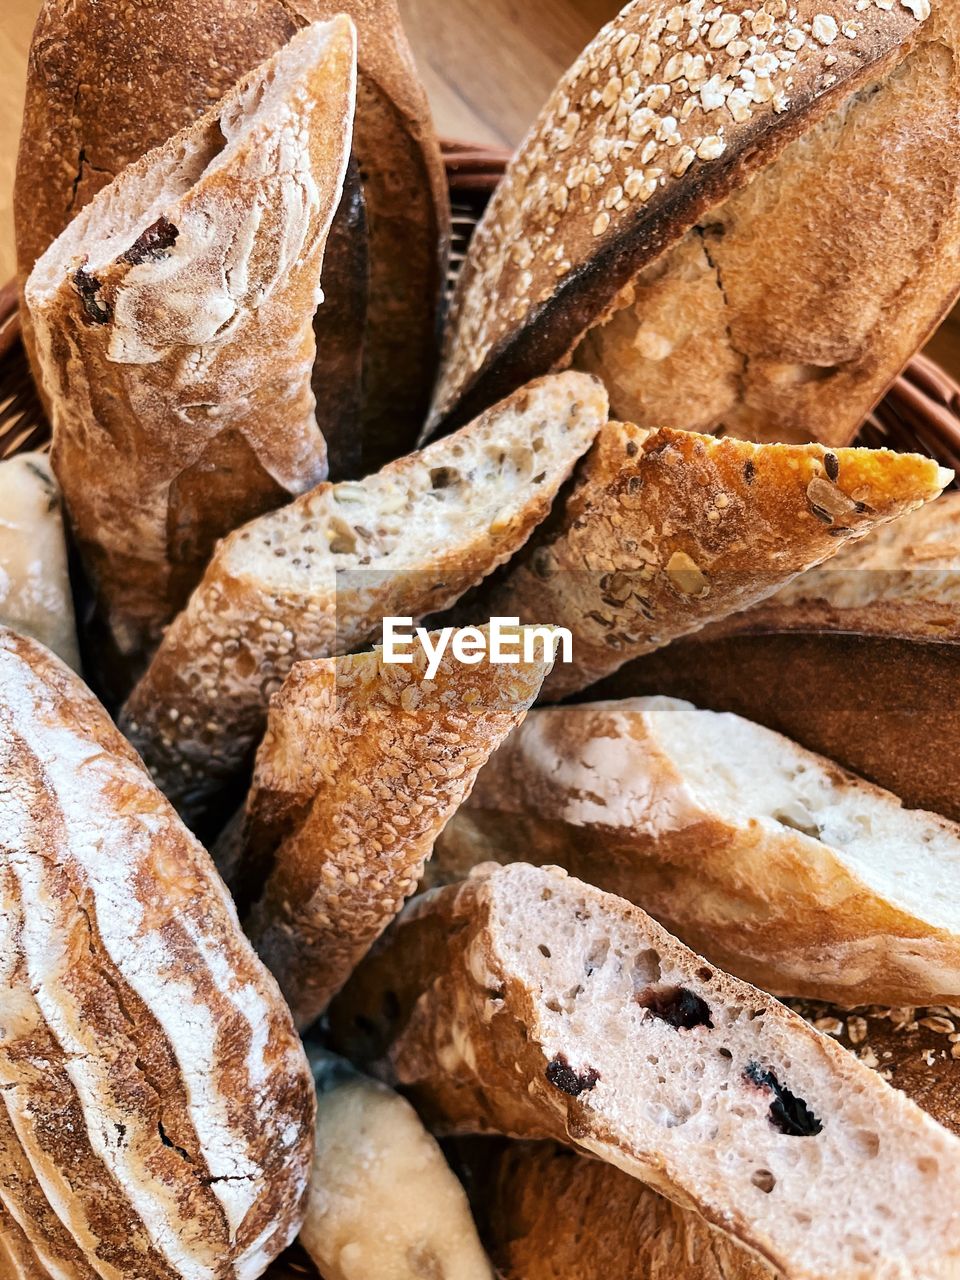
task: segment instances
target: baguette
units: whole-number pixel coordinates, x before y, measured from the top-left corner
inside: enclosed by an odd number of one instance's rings
[[[637,903],[685,942],[736,975],[776,994],[811,996],[851,1004],[960,1002],[960,919],[952,908],[960,893],[960,827],[930,813],[904,809],[900,800],[757,724],[667,698],[643,698],[537,710],[484,766],[466,803],[439,839],[433,874],[453,877],[478,863],[521,861],[562,866],[579,877]]]
[[[848,444],[871,407],[950,306],[960,286],[960,17],[950,4],[865,5],[849,0],[802,0],[793,6],[732,0],[722,8],[634,0],[599,34],[557,86],[498,189],[471,244],[456,293],[432,419],[434,429],[448,429],[525,380],[571,363],[605,379],[615,415],[645,427],[672,426],[762,440]]]
[[[427,657],[421,648],[409,666],[384,662],[382,651],[297,664],[271,704],[266,736],[259,750],[243,820],[225,870],[241,909],[250,901],[244,929],[279,984],[300,1028],[313,1022],[416,887],[438,834],[468,793],[481,766],[528,711],[551,664],[545,657],[505,664],[465,665],[447,649],[433,677],[427,678]]]
[[[18,1228],[3,1246],[20,1250],[44,1276],[255,1280],[295,1236],[303,1216],[313,1144],[314,1095],[307,1061],[280,993],[244,938],[228,895],[205,851],[184,829],[104,710],[71,672],[38,643],[0,629],[0,894],[0,1089],[0,1204]]]
[[[346,12],[358,28],[358,94],[353,153],[362,179],[340,206],[328,240],[324,264],[324,303],[315,316],[318,351],[313,380],[320,428],[329,446],[331,478],[352,478],[411,448],[425,414],[436,363],[440,311],[450,228],[449,202],[439,145],[394,0],[175,0],[138,0],[136,24],[129,21],[126,0],[44,0],[32,44],[14,206],[21,285],[43,252],[98,191],[132,163],[208,110],[240,78],[282,47],[302,26]],[[366,383],[366,425],[360,425],[362,380]]]
[[[935,501],[876,531],[860,542],[845,545],[831,562],[820,568],[806,572],[757,605],[709,625],[701,634],[704,640],[726,635],[820,631],[951,642],[960,640],[960,492],[950,490]]]
[[[554,701],[586,687],[629,660],[767,596],[801,571],[832,556],[847,542],[937,496],[952,475],[927,458],[870,450],[825,451],[821,446],[764,446],[667,429],[649,433],[628,424],[610,423],[600,434],[561,510],[502,577],[493,581],[474,603],[475,616],[518,616],[522,622],[548,621],[571,629],[574,661],[555,668],[544,689]]]
[[[449,605],[516,551],[547,513],[555,494],[606,419],[606,394],[594,379],[571,372],[534,383],[455,435],[396,462],[361,483],[321,486],[281,511],[258,519],[221,543],[200,586],[167,633],[149,669],[130,696],[120,722],[163,789],[191,823],[201,822],[218,807],[217,793],[238,774],[264,729],[268,699],[298,660],[328,656],[364,646],[379,634],[383,616],[423,616]]]
[[[666,694],[718,711],[729,711],[769,727],[899,796],[907,808],[928,809],[960,823],[960,795],[956,783],[956,761],[960,756],[960,722],[953,711],[960,682],[960,644],[899,639],[895,636],[793,631],[777,634],[748,634],[710,638],[690,637],[628,664],[591,690],[591,698],[604,699]]]
[[[311,380],[315,349],[313,326],[324,247],[349,155],[355,86],[355,32],[346,18],[308,28],[232,90],[205,116],[127,169],[83,210],[36,264],[24,288],[53,419],[53,466],[62,487],[74,535],[114,637],[124,655],[149,650],[196,583],[219,535],[315,484],[327,474],[325,444],[316,426]]]
[[[17,455],[0,463],[0,622],[25,635],[34,637],[57,654],[76,671],[80,664],[58,489],[46,455],[32,452]]]
[[[960,1222],[953,1188],[960,1173],[960,1142],[870,1070],[776,1001],[706,964],[635,907],[552,870],[516,865],[478,870],[466,882],[415,899],[382,948],[367,958],[331,1009],[332,1039],[407,1091],[422,1115],[440,1130],[552,1138],[612,1163],[720,1227],[793,1280],[898,1280],[955,1276],[960,1262]]]
[[[480,1244],[463,1189],[409,1103],[387,1087],[351,1069],[343,1060],[315,1048],[309,1054],[319,1092],[317,1140],[310,1197],[300,1241],[326,1280],[426,1280],[493,1280],[493,1272]]]
[[[464,1139],[455,1144],[455,1166],[466,1179],[483,1237],[504,1280],[564,1280],[572,1274],[580,1280],[678,1280],[774,1280],[775,1273],[747,1250],[708,1225],[698,1214],[680,1208],[613,1166],[585,1159],[555,1144],[508,1143],[493,1139]],[[836,1038],[955,1133],[960,1127],[960,1061],[951,1055],[957,1009],[868,1009],[845,1014],[828,1005],[790,1002],[816,1028]]]

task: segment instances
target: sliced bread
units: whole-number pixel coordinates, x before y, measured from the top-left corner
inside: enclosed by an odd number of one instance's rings
[[[477,870],[467,881],[417,898],[331,1006],[334,1040],[406,1090],[422,1114],[441,1130],[552,1138],[618,1166],[737,1238],[791,1280],[925,1280],[956,1275],[960,1266],[960,1219],[954,1190],[960,1174],[960,1141],[856,1059],[769,996],[725,974],[679,943],[636,907],[554,870],[517,865]]]

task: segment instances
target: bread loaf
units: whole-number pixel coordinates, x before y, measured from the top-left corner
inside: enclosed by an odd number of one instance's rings
[[[598,36],[560,82],[505,175],[470,246],[455,300],[433,415],[434,426],[445,430],[530,378],[573,362],[608,382],[614,415],[646,427],[672,426],[763,440],[848,444],[867,412],[946,311],[960,286],[960,18],[951,4],[866,4],[848,0],[752,3],[731,0],[723,8],[633,0]]]
[[[551,665],[540,644],[537,657],[526,659],[517,643],[517,664],[463,664],[448,647],[430,678],[422,647],[407,665],[386,662],[381,651],[297,664],[271,704],[266,736],[258,752],[253,782],[227,873],[239,904],[252,903],[244,922],[248,936],[277,979],[300,1028],[312,1023],[415,889],[436,838],[469,791],[481,766],[525,715]]]
[[[573,662],[555,667],[544,693],[554,700],[586,687],[629,660],[767,596],[800,571],[829,558],[847,542],[937,496],[952,475],[925,457],[867,450],[826,451],[820,446],[765,446],[671,430],[647,432],[628,424],[611,423],[601,432],[561,510],[530,543],[515,563],[472,603],[473,617],[518,616],[522,622],[548,621],[572,630]]]
[[[318,1087],[317,1141],[311,1192],[300,1240],[326,1280],[355,1280],[359,1277],[393,1280],[493,1280],[493,1273],[479,1242],[463,1190],[436,1143],[423,1126],[410,1104],[390,1089],[352,1070],[345,1061],[316,1048],[309,1053]]]
[[[606,419],[607,395],[593,378],[571,373],[536,382],[456,434],[394,463],[360,483],[321,486],[280,511],[251,523],[224,540],[185,610],[169,628],[154,660],[128,701],[121,722],[162,788],[191,823],[202,821],[226,783],[235,778],[265,728],[267,703],[295,662],[360,648],[380,634],[383,616],[423,616],[445,607],[513,554],[547,513],[557,492]]]
[[[22,284],[40,255],[96,193],[134,161],[206,112],[239,78],[281,48],[302,26],[346,12],[359,28],[359,84],[353,153],[362,179],[339,208],[323,263],[325,303],[316,314],[318,353],[314,371],[319,426],[329,446],[332,478],[352,478],[411,448],[425,414],[434,372],[449,230],[449,206],[442,159],[429,112],[394,0],[180,0],[138,0],[135,23],[130,23],[125,0],[43,0],[31,51],[15,195],[18,262]],[[361,373],[364,363],[367,409],[361,425]]]
[[[55,652],[76,671],[79,667],[75,619],[69,580],[59,492],[46,455],[32,452],[17,455],[0,463],[0,622],[21,633],[36,638]]]
[[[0,629],[0,934],[0,1084],[6,1104],[0,1113],[0,1204],[17,1226],[5,1232],[3,1245],[25,1275],[254,1280],[296,1235],[303,1215],[313,1143],[314,1096],[309,1070],[287,1008],[239,928],[233,905],[208,856],[181,824],[99,704],[68,669],[37,643]]]
[[[200,576],[217,538],[239,523],[311,487],[326,475],[325,443],[316,426],[311,380],[315,349],[312,327],[326,236],[338,202],[349,151],[355,87],[355,34],[348,19],[307,27],[197,122],[127,169],[80,213],[36,264],[24,289],[53,418],[53,466],[61,484],[78,546],[118,646],[127,655],[150,649]]]
[[[478,870],[468,881],[415,899],[380,949],[367,958],[330,1010],[334,1040],[407,1090],[421,1114],[442,1130],[553,1138],[614,1164],[735,1237],[788,1277],[859,1280],[956,1275],[960,1243],[953,1184],[960,1171],[960,1141],[860,1063],[770,997],[724,974],[676,941],[637,908],[556,871],[516,865]]]
[[[806,995],[847,1004],[960,1002],[960,920],[952,910],[960,889],[952,880],[960,860],[960,827],[928,812],[904,809],[898,799],[766,729],[735,716],[704,711],[671,698],[640,698],[538,710],[508,739],[481,771],[471,794],[440,838],[432,874],[454,876],[483,861],[551,863],[641,906],[688,944],[738,976],[780,995]]]
[[[455,1167],[465,1176],[483,1236],[503,1280],[564,1280],[574,1274],[581,1280],[678,1280],[774,1280],[775,1273],[751,1253],[709,1225],[698,1214],[675,1205],[615,1167],[585,1158],[552,1143],[509,1143],[494,1139],[464,1139],[454,1144]],[[838,1040],[955,1133],[960,1127],[960,1061],[951,1054],[957,1010],[941,1008],[866,1009],[846,1014],[829,1005],[790,1002],[815,1027]]]

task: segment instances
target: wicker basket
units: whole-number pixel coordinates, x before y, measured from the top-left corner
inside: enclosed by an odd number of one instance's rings
[[[927,453],[960,473],[960,383],[927,356],[917,354],[863,425],[857,443]],[[24,450],[47,447],[49,430],[32,380],[21,341],[15,282],[0,287],[0,459]],[[466,252],[470,236],[504,170],[510,153],[504,149],[445,139],[443,143],[453,214],[453,236],[449,283],[452,288]]]

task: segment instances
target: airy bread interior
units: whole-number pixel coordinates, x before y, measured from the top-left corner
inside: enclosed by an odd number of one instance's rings
[[[633,1173],[692,1189],[707,1213],[750,1224],[749,1237],[769,1240],[774,1261],[803,1275],[855,1277],[948,1275],[935,1261],[957,1251],[954,1184],[960,1170],[960,1144],[853,1059],[842,1064],[818,1036],[757,990],[729,979],[677,945],[646,916],[569,878],[518,864],[491,875],[489,932],[494,971],[531,994],[530,1034],[549,1061],[566,1063],[590,1118],[578,1130],[607,1133],[605,1139],[577,1136],[577,1144]],[[682,990],[702,1003],[697,1025],[677,1027],[655,1009]]]
[[[515,399],[495,407],[467,429],[444,438],[361,481],[320,486],[292,504],[247,526],[227,543],[224,566],[233,576],[253,576],[262,590],[301,589],[311,572],[333,569],[338,575],[364,572],[364,580],[407,570],[430,574],[430,561],[441,555],[445,564],[456,564],[459,554],[467,564],[485,533],[497,539],[522,520],[540,490],[546,503],[596,434],[605,416],[606,398],[600,387],[578,374],[565,374],[534,383]]]

